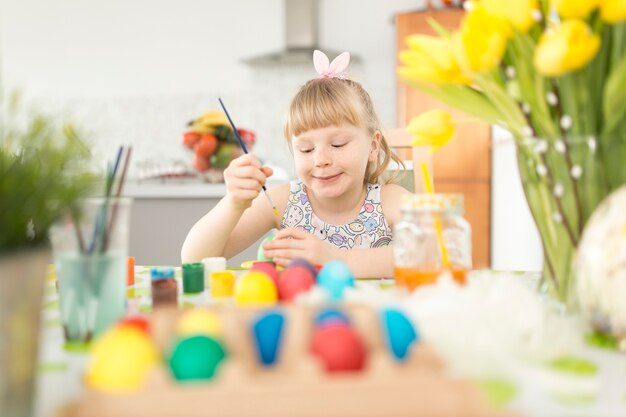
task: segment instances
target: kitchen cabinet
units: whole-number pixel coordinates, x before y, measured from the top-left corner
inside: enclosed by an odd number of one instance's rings
[[[134,256],[136,265],[181,265],[180,253],[184,239],[193,224],[214,207],[225,193],[225,186],[221,184],[196,184],[175,183],[171,184],[128,184],[125,190],[125,195],[133,198],[129,243],[129,255]],[[256,259],[257,249],[262,239],[238,255],[228,260],[228,266],[238,266],[244,261]]]
[[[483,122],[465,123],[457,125],[457,137],[433,155],[433,175],[436,191],[463,193],[465,203],[465,217],[472,227],[473,265],[476,268],[490,267],[491,197],[491,126]],[[396,40],[397,52],[407,49],[405,39],[408,35],[417,33],[435,35],[428,22],[429,17],[451,32],[458,28],[464,13],[463,9],[444,9],[396,14]],[[447,106],[430,96],[416,90],[397,80],[396,109],[398,127],[406,126],[411,118],[425,111],[437,108],[449,111],[455,119],[467,119],[471,117]]]

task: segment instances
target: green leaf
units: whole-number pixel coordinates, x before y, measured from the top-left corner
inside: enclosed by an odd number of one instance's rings
[[[441,25],[441,24],[431,17],[428,17],[427,20],[428,23],[431,27],[436,33],[438,35],[444,38],[449,38],[451,35],[449,31]]]
[[[605,117],[604,133],[612,132],[621,120],[622,121],[626,112],[626,54],[613,68],[609,76],[604,89],[604,96],[603,109]]]
[[[569,357],[562,357],[558,358],[551,362],[550,366],[554,369],[561,372],[583,376],[588,376],[595,375],[598,369],[597,365],[592,362],[588,360],[583,358],[573,357],[567,356]]]
[[[502,115],[482,93],[469,87],[450,84],[437,86],[433,86],[409,80],[402,80],[407,84],[416,89],[432,96],[445,104],[471,115],[475,116],[488,123],[502,125]]]

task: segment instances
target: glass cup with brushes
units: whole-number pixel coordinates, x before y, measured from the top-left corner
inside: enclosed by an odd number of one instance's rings
[[[131,152],[130,146],[125,153],[121,146],[114,164],[110,164],[106,176],[104,197],[85,198],[78,207],[68,207],[67,215],[51,228],[50,234],[58,286],[60,314],[67,348],[78,347],[89,342],[121,318],[125,314],[126,304],[126,265],[128,253],[128,239],[130,212],[132,199],[120,197]],[[126,155],[121,169],[122,154]]]

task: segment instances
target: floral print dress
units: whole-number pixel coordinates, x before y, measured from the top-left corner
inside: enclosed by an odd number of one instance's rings
[[[347,249],[359,248],[363,249],[372,248],[388,245],[392,239],[392,232],[384,216],[380,200],[381,184],[368,184],[365,200],[357,217],[349,223],[341,225],[327,224],[317,217],[313,211],[304,184],[300,181],[291,181],[289,200],[281,224],[283,228],[290,227],[300,229],[317,236],[322,240],[340,248]]]

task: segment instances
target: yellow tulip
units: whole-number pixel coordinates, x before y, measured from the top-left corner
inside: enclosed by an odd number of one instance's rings
[[[537,0],[509,0],[505,1],[501,0],[482,0],[481,3],[487,12],[492,15],[510,22],[514,27],[520,31],[525,32],[535,23],[535,19],[533,17],[533,10],[537,10],[539,9]]]
[[[615,23],[626,20],[626,0],[600,0],[600,14],[603,21],[610,23]]]
[[[413,135],[412,146],[430,146],[430,151],[434,152],[447,143],[453,138],[456,132],[452,117],[449,113],[441,110],[433,110],[422,113],[418,116],[411,119],[406,130]]]
[[[403,79],[436,84],[454,83],[459,84],[469,84],[469,79],[462,74],[460,67],[453,54],[451,45],[448,39],[425,35],[414,35],[407,37],[406,42],[410,48],[409,50],[400,52],[399,57],[400,61],[407,66],[398,68],[398,75]]]
[[[560,16],[567,19],[583,19],[587,17],[591,11],[595,9],[599,5],[599,0],[555,0],[556,6],[557,11]]]
[[[539,72],[547,76],[559,76],[568,72],[576,70],[587,64],[596,54],[600,46],[600,37],[592,33],[591,29],[582,20],[567,20],[557,27],[544,32],[540,38],[535,52],[534,63]]]
[[[453,46],[458,59],[464,69],[476,72],[488,71],[494,68],[499,64],[506,49],[507,40],[511,35],[511,29],[509,24],[503,19],[489,14],[482,6],[478,4],[466,15],[462,22],[460,32],[453,34]]]

